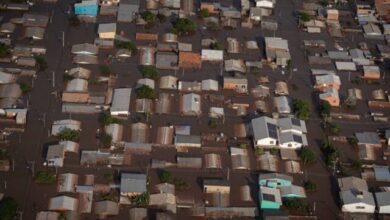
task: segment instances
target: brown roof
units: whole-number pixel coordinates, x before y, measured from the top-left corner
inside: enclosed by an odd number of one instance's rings
[[[157,34],[143,33],[136,33],[136,40],[139,41],[156,41],[158,40],[158,36]]]
[[[179,67],[188,68],[200,68],[201,66],[201,55],[197,53],[189,52],[180,52],[179,57]]]

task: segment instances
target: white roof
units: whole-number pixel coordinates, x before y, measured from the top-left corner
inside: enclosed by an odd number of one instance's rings
[[[201,111],[201,107],[200,102],[201,100],[200,95],[193,93],[189,93],[191,94],[187,94],[183,95],[183,101],[182,108],[183,112],[188,113],[200,113]]]
[[[52,127],[52,135],[57,135],[63,130],[67,128],[74,130],[80,130],[81,128],[81,122],[76,120],[66,119],[64,120],[62,120],[54,121]]]
[[[335,75],[317,75],[316,77],[315,75],[316,84],[329,84],[334,83],[340,85],[341,85],[341,81],[339,76]]]
[[[98,31],[99,35],[101,33],[116,32],[116,23],[106,23],[104,24],[99,24]]]
[[[284,39],[275,37],[265,37],[265,41],[266,47],[270,49],[274,49],[289,50],[288,45],[288,41]]]
[[[337,70],[355,71],[357,70],[356,67],[355,63],[351,62],[335,62],[335,63]]]
[[[72,211],[76,211],[78,206],[78,200],[72,197],[66,196],[58,196],[50,199],[49,206],[49,210],[61,210]]]
[[[127,114],[129,113],[129,109],[131,94],[131,88],[119,88],[114,90],[112,104],[110,110],[111,114]]]
[[[202,60],[209,61],[222,61],[223,59],[223,50],[216,50],[206,49],[202,49],[201,54],[201,56]]]
[[[202,80],[202,90],[207,91],[218,91],[218,81],[210,79],[205,79],[207,80]]]
[[[88,81],[84,79],[77,78],[68,82],[66,87],[66,91],[69,92],[84,92],[88,91]]]

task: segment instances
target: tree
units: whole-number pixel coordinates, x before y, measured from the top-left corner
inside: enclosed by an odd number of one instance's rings
[[[40,71],[44,71],[48,68],[48,64],[45,58],[41,56],[36,56],[35,59],[38,66],[38,70]]]
[[[175,189],[179,191],[184,191],[189,189],[190,187],[190,186],[185,180],[177,178],[174,178],[173,181],[174,186],[175,184]]]
[[[69,20],[69,24],[72,26],[76,27],[80,25],[80,23],[81,23],[79,18],[77,17],[79,16],[74,15],[70,17]]]
[[[135,44],[131,42],[122,42],[116,41],[115,44],[117,48],[126,49],[130,51],[131,51],[132,54],[136,54],[138,51],[138,50]]]
[[[23,94],[25,94],[29,93],[32,89],[32,87],[28,84],[24,83],[20,83],[19,86]]]
[[[217,42],[213,42],[215,43],[211,43],[209,47],[211,48],[209,49],[218,50],[223,50],[224,49],[222,44]]]
[[[53,174],[47,172],[41,171],[40,173],[39,171],[35,177],[35,182],[39,184],[51,184],[56,182],[56,176],[57,175]]]
[[[149,204],[150,194],[147,192],[145,192],[139,195],[133,196],[131,199],[132,203],[137,204],[135,205],[142,206],[147,205]]]
[[[157,17],[155,14],[150,11],[146,11],[142,13],[141,16],[144,21],[145,19],[145,23],[146,21],[148,25],[153,26],[155,24]]]
[[[264,154],[264,148],[260,147],[257,147],[255,151],[256,156],[260,156]]]
[[[299,13],[299,20],[302,22],[307,22],[311,20],[311,16],[309,14],[302,12],[303,13]]]
[[[63,80],[64,82],[68,82],[74,79],[74,76],[66,74],[63,75]]]
[[[353,147],[357,147],[358,145],[358,139],[354,136],[350,137],[348,140],[349,144],[353,146]]]
[[[3,220],[14,220],[18,213],[18,205],[17,203],[13,198],[9,197],[4,197],[0,202],[0,219]]]
[[[340,133],[341,129],[339,125],[335,124],[329,124],[328,128],[329,132],[333,135],[338,135]]]
[[[360,160],[353,160],[351,163],[351,167],[356,170],[361,170],[362,166],[362,161]]]
[[[114,175],[110,173],[107,173],[103,175],[104,179],[108,182],[112,182],[114,179]]]
[[[100,71],[103,75],[107,76],[112,74],[112,71],[110,66],[106,65],[101,65],[100,67]]]
[[[305,190],[311,192],[316,191],[317,189],[317,184],[316,184],[313,182],[309,180],[307,181],[305,181],[304,186]]]
[[[106,134],[102,137],[102,141],[101,139],[103,147],[107,148],[111,146],[112,144],[112,139],[113,139],[111,135],[107,134]]]
[[[162,14],[157,14],[157,19],[158,19],[160,23],[164,23],[166,20],[166,16]]]
[[[201,9],[200,11],[199,9],[198,16],[201,18],[205,18],[210,16],[210,12],[206,9]]]
[[[147,78],[155,80],[159,78],[159,72],[153,67],[146,66],[142,68],[142,74],[144,78]]]
[[[322,102],[320,108],[321,112],[321,116],[324,118],[329,117],[330,115],[331,107],[329,103],[327,102]]]
[[[9,48],[6,44],[2,43],[0,43],[0,58],[3,58],[9,55]]]
[[[156,98],[156,95],[153,89],[146,85],[142,85],[141,87],[136,90],[137,97],[143,99],[141,98],[152,99]]]
[[[211,31],[219,31],[221,29],[219,25],[217,23],[210,21],[211,22],[207,22],[206,25],[207,29]]]
[[[240,143],[239,146],[241,149],[247,149],[247,144],[245,143]]]
[[[172,183],[173,179],[173,176],[171,172],[163,170],[163,171],[160,172],[159,177],[160,181],[163,183]]]
[[[100,120],[101,123],[106,126],[106,125],[115,124],[120,124],[123,122],[120,119],[112,117],[110,114],[106,114],[107,113],[103,114],[103,115]]]
[[[180,18],[174,23],[173,28],[173,32],[179,35],[187,35],[191,34],[195,32],[197,28],[197,25],[192,21],[186,18]]]
[[[79,132],[78,130],[74,130],[69,128],[66,128],[62,130],[58,135],[58,137],[62,140],[75,141],[76,143],[79,139]]]
[[[300,99],[295,98],[294,100],[293,98],[293,109],[298,118],[302,120],[308,120],[310,116],[310,110],[311,110],[310,106],[308,102]]]
[[[210,128],[212,128],[213,129],[218,127],[218,123],[216,119],[215,118],[211,118],[213,119],[210,119],[208,124]]]
[[[311,150],[308,148],[306,147],[302,149],[300,153],[300,156],[302,160],[305,165],[313,163],[316,159],[316,157],[315,153]]]
[[[305,213],[309,212],[309,206],[308,202],[304,199],[294,198],[286,198],[288,199],[284,199],[283,202],[284,205],[287,209],[300,212]]]

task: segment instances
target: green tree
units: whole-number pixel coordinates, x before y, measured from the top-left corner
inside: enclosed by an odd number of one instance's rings
[[[161,14],[157,14],[157,19],[158,19],[160,23],[164,23],[166,20],[167,19],[165,15]]]
[[[47,172],[41,171],[40,172],[39,171],[35,177],[35,182],[39,184],[51,184],[56,182],[56,176],[57,175],[53,174]]]
[[[142,85],[141,87],[136,90],[137,97],[143,99],[141,98],[152,99],[156,98],[156,95],[154,90],[148,86],[146,85]]]
[[[311,16],[309,14],[302,12],[303,13],[299,13],[299,20],[302,22],[307,22],[311,20]]]
[[[257,147],[255,150],[255,152],[256,156],[260,156],[264,154],[264,148],[260,147]]]
[[[74,79],[74,76],[66,74],[63,75],[63,80],[65,83],[70,81]]]
[[[14,220],[18,213],[18,205],[17,203],[13,198],[9,197],[4,197],[0,202],[0,219],[3,220]]]
[[[320,107],[321,113],[321,115],[323,118],[328,117],[330,116],[331,108],[330,104],[327,102],[322,102]]]
[[[299,99],[295,98],[294,100],[293,98],[293,109],[298,118],[302,120],[308,120],[310,116],[310,113],[311,109],[309,103],[309,102]]]
[[[116,41],[115,44],[117,48],[126,49],[130,51],[131,51],[132,54],[136,54],[138,51],[138,50],[135,44],[131,42],[122,42]]]
[[[35,58],[38,68],[39,71],[44,71],[48,68],[48,64],[45,58],[41,56],[36,56]]]
[[[313,192],[317,190],[317,184],[309,180],[307,181],[305,181],[304,186],[305,190],[311,192]]]
[[[159,78],[159,73],[156,68],[148,66],[144,66],[142,69],[142,74],[144,78],[147,78],[155,80]]]
[[[341,131],[341,129],[339,125],[335,124],[329,124],[328,128],[329,132],[333,135],[338,135]]]
[[[206,9],[202,9],[198,11],[198,16],[201,18],[205,18],[210,16],[210,14],[208,10]]]
[[[74,130],[69,128],[66,128],[62,130],[58,135],[58,137],[62,140],[72,141],[77,142],[79,140],[79,136],[80,132],[78,130]]]
[[[70,17],[68,21],[70,25],[75,27],[80,26],[80,22],[81,24],[80,20],[77,15],[74,15]]]
[[[247,144],[245,143],[240,143],[239,146],[241,149],[247,149]]]
[[[132,203],[133,203],[138,206],[144,206],[149,204],[150,194],[147,192],[145,192],[139,195],[133,196],[131,199]]]
[[[0,58],[3,58],[9,55],[9,48],[6,44],[2,43],[0,43]]]
[[[162,170],[159,174],[159,178],[162,183],[172,183],[173,179],[173,177],[172,173],[168,171]]]
[[[175,189],[179,191],[183,191],[187,190],[191,187],[190,184],[188,184],[185,180],[178,178],[174,178],[173,181],[174,186],[175,184]]]
[[[284,205],[287,209],[300,212],[303,213],[308,213],[309,211],[309,206],[308,202],[304,199],[294,198],[287,198],[289,199],[284,199],[283,202]]]
[[[358,139],[354,136],[353,136],[349,138],[348,141],[351,146],[356,147],[358,146]]]
[[[213,42],[215,43],[211,43],[209,47],[211,48],[209,49],[218,50],[223,50],[224,48],[222,44],[217,42]]]
[[[104,179],[108,182],[112,182],[114,179],[114,175],[110,173],[107,173],[103,175]]]
[[[362,166],[362,161],[360,160],[353,160],[351,163],[351,167],[356,170],[361,170]]]
[[[209,121],[208,126],[213,129],[218,127],[218,122],[215,118],[211,118]]]
[[[300,153],[300,156],[302,160],[303,164],[305,164],[305,165],[313,163],[316,159],[316,157],[315,153],[311,150],[308,148],[306,147],[302,149]]]
[[[142,19],[144,19],[147,24],[152,25],[154,25],[157,19],[157,16],[153,13],[150,11],[146,11],[141,14]]]
[[[180,18],[174,23],[173,28],[173,32],[179,35],[187,35],[191,34],[195,32],[197,28],[197,25],[192,21],[186,18]]]
[[[28,84],[24,83],[20,83],[19,86],[23,94],[25,94],[29,93],[32,89],[32,87]]]
[[[113,124],[120,124],[123,122],[119,119],[114,117],[113,118],[110,114],[104,113],[101,118],[100,121],[102,124],[106,126],[106,125]]]
[[[111,135],[107,134],[106,134],[102,137],[102,141],[101,139],[103,147],[106,148],[110,147],[112,144],[112,139],[113,139]]]
[[[108,65],[101,65],[100,67],[100,71],[103,75],[107,76],[112,74],[112,71],[110,66]]]

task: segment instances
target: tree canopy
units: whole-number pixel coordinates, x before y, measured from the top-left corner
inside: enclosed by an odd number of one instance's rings
[[[294,99],[293,100],[293,109],[297,117],[302,120],[308,120],[310,116],[310,112],[311,110],[309,102],[296,98]]]
[[[174,23],[173,28],[173,32],[179,35],[188,35],[193,33],[196,31],[197,27],[196,23],[186,18],[180,18]]]

